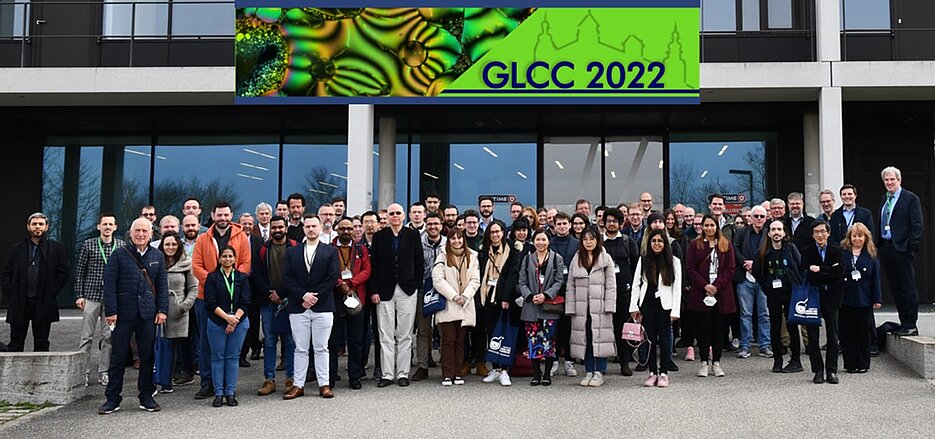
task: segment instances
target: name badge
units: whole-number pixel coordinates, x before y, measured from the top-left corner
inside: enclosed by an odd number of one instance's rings
[[[890,224],[889,226],[888,224],[884,226],[884,230],[888,232],[889,230],[890,232]]]
[[[348,280],[352,279],[353,275],[351,271],[346,269],[341,272],[341,276],[342,280]]]
[[[614,272],[615,274],[619,274],[620,273],[620,269],[619,265],[615,264],[614,267]]]
[[[568,275],[569,271],[567,267],[563,268],[563,275]]]
[[[495,278],[490,278],[492,279],[488,279],[487,284],[488,286],[492,286],[493,287],[497,286],[497,279]]]
[[[851,272],[851,278],[854,280],[860,280],[861,278],[861,273],[857,270],[856,269]]]
[[[538,279],[540,284],[544,284],[545,279],[544,275],[539,275]]]
[[[772,281],[772,288],[775,289],[781,289],[783,284],[781,279],[776,279]]]

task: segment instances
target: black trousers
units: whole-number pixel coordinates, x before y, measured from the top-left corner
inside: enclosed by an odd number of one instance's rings
[[[844,306],[840,310],[840,339],[843,356],[843,365],[846,370],[869,369],[870,365],[870,335],[876,331],[870,324],[872,317],[872,308],[868,307],[857,308]]]
[[[781,344],[781,330],[783,322],[786,321],[787,329],[790,339],[790,350],[792,362],[800,363],[801,345],[798,325],[788,323],[787,320],[788,311],[791,298],[791,290],[769,290],[766,292],[767,298],[767,304],[770,322],[770,331],[772,343],[774,347],[774,363],[782,363],[783,358]]]
[[[139,392],[138,396],[141,402],[150,399],[155,389],[153,381],[154,359],[154,343],[156,326],[153,319],[144,319],[138,315],[133,318],[122,318],[118,315],[116,327],[112,333],[111,338],[112,345],[111,360],[108,372],[110,380],[105,391],[105,395],[108,401],[118,404],[122,401],[121,391],[122,393],[125,368],[124,361],[128,354],[130,339],[134,334],[138,346],[141,365],[139,372],[137,385]]]
[[[478,299],[479,296],[475,296],[475,326],[467,328],[467,334],[465,344],[465,359],[472,365],[479,363],[484,363],[485,356],[489,340],[488,335],[488,331],[493,329],[492,325],[488,330],[488,322],[490,322],[488,315],[489,305],[485,307],[480,305]]]
[[[177,372],[194,375],[194,355],[192,345],[191,337],[184,337],[182,338],[172,338],[171,341],[173,348],[174,362]]]
[[[354,316],[350,316],[342,310],[334,312],[335,327],[341,322],[342,327],[346,328],[346,337],[342,337],[340,333],[332,332],[329,341],[329,357],[330,362],[329,371],[332,388],[339,374],[338,363],[338,348],[345,342],[348,359],[347,366],[349,381],[358,381],[363,377],[367,359],[366,354],[369,350],[365,345],[365,323],[369,317],[363,311]],[[343,307],[343,303],[337,306]]]
[[[642,324],[646,333],[647,338],[651,344],[649,349],[648,364],[650,372],[662,374],[668,372],[668,368],[671,349],[671,324],[670,311],[662,308],[660,299],[653,296],[645,298],[640,310],[642,314]]]
[[[722,335],[729,319],[731,315],[724,315],[712,310],[713,311],[692,313],[694,316],[698,334],[700,357],[703,361],[711,361],[720,362],[725,339]],[[709,358],[708,352],[710,347],[713,355]]]
[[[23,352],[30,322],[32,326],[34,345],[34,352],[48,352],[50,349],[49,334],[50,334],[51,322],[40,322],[34,319],[38,298],[29,298],[26,303],[26,309],[23,317],[26,319],[26,323],[20,324],[10,324],[10,342],[8,346],[10,352]]]
[[[629,313],[621,310],[619,306],[617,312],[613,315],[614,334],[618,356],[617,359],[623,368],[626,365],[632,360],[633,348],[623,339],[621,337],[623,325],[629,320]],[[627,304],[629,304],[629,300],[627,300]]]
[[[677,321],[673,323],[673,329],[677,326],[681,329],[680,345],[686,347],[693,347],[697,339],[699,338],[698,317],[696,313],[687,309],[683,302],[681,309],[681,318]]]
[[[820,326],[807,326],[808,343],[806,347],[806,352],[809,356],[812,370],[813,373],[837,373],[838,356],[840,352],[838,322],[839,314],[838,309],[833,308],[822,305],[822,313],[827,341],[827,361],[823,362],[820,346],[819,338]]]
[[[251,324],[248,329],[240,354],[240,359],[245,359],[250,351],[257,353],[261,350],[263,344],[259,336],[261,324]],[[252,303],[247,313],[248,318],[250,322],[261,322],[260,313],[260,305]]]
[[[916,286],[913,262],[914,258],[911,253],[897,251],[890,242],[884,240],[880,246],[879,259],[895,302],[897,307],[900,323],[903,328],[916,328],[919,307],[918,302],[918,292]]]

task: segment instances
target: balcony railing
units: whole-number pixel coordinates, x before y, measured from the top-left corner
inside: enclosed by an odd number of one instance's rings
[[[904,61],[935,60],[935,28],[901,28],[899,29],[883,29],[871,30],[849,29],[841,31],[841,47],[842,59],[846,61]]]

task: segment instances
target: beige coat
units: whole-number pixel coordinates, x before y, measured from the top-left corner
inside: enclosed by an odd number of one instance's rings
[[[445,309],[436,313],[435,318],[437,323],[451,322],[460,320],[463,327],[474,327],[476,320],[474,298],[476,292],[480,284],[480,276],[478,266],[478,254],[473,250],[467,249],[470,253],[470,262],[466,268],[468,272],[468,285],[460,292],[455,287],[459,282],[459,275],[458,268],[448,266],[446,262],[446,254],[442,251],[437,255],[432,271],[433,286],[447,300]],[[467,299],[463,306],[454,303],[454,298],[462,293]]]
[[[587,317],[591,318],[592,345],[595,358],[607,358],[616,356],[616,338],[614,332],[613,318],[616,310],[617,287],[613,260],[607,252],[602,250],[597,261],[589,272],[579,265],[577,254],[572,258],[567,279],[565,310],[567,314],[572,316],[572,328],[570,340],[571,356],[577,359],[584,359],[587,344],[586,333]]]

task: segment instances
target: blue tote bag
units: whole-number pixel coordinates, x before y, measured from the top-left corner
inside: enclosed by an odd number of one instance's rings
[[[429,278],[424,281],[423,292],[424,292],[423,299],[423,306],[422,311],[423,317],[429,317],[440,311],[443,311],[446,307],[447,299],[437,291],[433,286],[432,279]]]
[[[155,385],[166,386],[170,386],[173,367],[173,354],[171,342],[165,335],[164,325],[157,325],[155,341],[154,354],[155,359],[153,381]]]
[[[796,285],[792,287],[791,296],[788,313],[788,323],[797,325],[816,326],[821,326],[820,299],[820,294],[817,286],[811,286],[806,282],[801,285]]]
[[[509,320],[509,311],[503,309],[491,335],[485,357],[485,361],[506,366],[512,365],[514,357],[514,350],[519,329],[515,326],[511,325]]]

